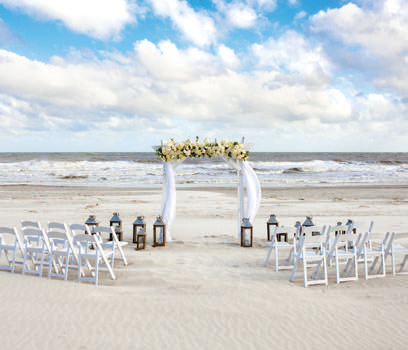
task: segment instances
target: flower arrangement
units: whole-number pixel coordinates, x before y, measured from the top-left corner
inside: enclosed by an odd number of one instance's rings
[[[188,140],[178,143],[173,139],[172,139],[164,144],[156,150],[156,155],[160,157],[164,161],[170,161],[179,159],[194,158],[200,158],[206,156],[210,158],[215,157],[223,156],[229,159],[233,159],[245,161],[249,156],[249,151],[245,150],[245,145],[236,141],[231,141],[223,140],[220,142],[210,142],[207,138],[201,142],[197,136],[195,141]]]

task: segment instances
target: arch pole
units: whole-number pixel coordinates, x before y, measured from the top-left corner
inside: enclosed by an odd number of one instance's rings
[[[242,171],[241,170],[237,170],[238,182],[238,189],[237,187],[238,193],[238,232],[240,232],[241,222],[242,224],[242,218],[244,217],[245,213],[244,191],[244,184],[243,180]]]

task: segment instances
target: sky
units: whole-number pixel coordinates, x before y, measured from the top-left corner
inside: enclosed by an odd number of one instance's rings
[[[253,151],[288,152],[408,152],[408,0],[232,0],[143,0],[0,0],[0,152],[128,152],[151,151],[153,146],[172,138],[181,141],[188,138],[244,140],[254,144]]]

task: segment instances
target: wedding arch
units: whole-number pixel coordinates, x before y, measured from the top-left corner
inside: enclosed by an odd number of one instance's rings
[[[256,174],[247,161],[249,154],[250,145],[245,143],[243,137],[241,142],[224,140],[211,142],[207,139],[201,142],[197,136],[196,141],[188,140],[178,143],[173,139],[165,143],[162,141],[160,146],[154,147],[157,156],[159,156],[163,162],[163,183],[162,214],[163,220],[167,228],[166,241],[171,241],[170,228],[175,219],[176,209],[175,169],[179,166],[188,158],[201,158],[206,156],[210,158],[216,157],[220,157],[237,171],[238,183],[238,225],[240,226],[243,217],[247,217],[252,224],[259,207],[261,196],[261,190],[259,181]],[[247,196],[247,204],[245,208],[245,189]]]

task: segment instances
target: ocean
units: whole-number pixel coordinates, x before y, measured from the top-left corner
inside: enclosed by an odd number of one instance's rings
[[[31,185],[83,186],[136,187],[159,187],[162,182],[162,161],[152,152],[146,153],[0,153],[0,185],[26,184]],[[408,184],[408,153],[293,153],[251,152],[248,162],[254,169],[262,185],[281,187],[324,185],[380,184]],[[237,180],[236,172],[220,158],[187,160],[177,169],[176,183],[180,186],[186,185],[191,186],[234,186]]]

